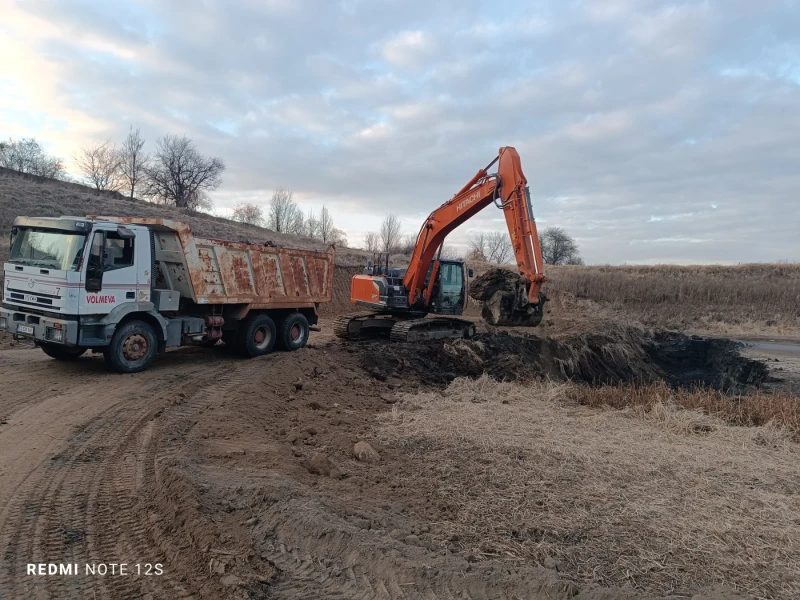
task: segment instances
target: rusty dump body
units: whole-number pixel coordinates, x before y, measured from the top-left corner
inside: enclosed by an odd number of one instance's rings
[[[123,224],[144,225],[154,232],[154,260],[156,267],[155,287],[176,290],[182,297],[200,305],[240,305],[241,313],[256,309],[307,308],[316,309],[318,303],[331,302],[335,249],[331,246],[325,252],[279,247],[268,244],[255,244],[206,239],[193,236],[190,226],[183,222],[162,219],[105,217],[99,216],[93,219]]]

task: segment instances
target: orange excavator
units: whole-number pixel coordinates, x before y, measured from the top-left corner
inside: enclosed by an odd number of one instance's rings
[[[492,325],[535,326],[541,322],[545,297],[541,290],[545,280],[541,250],[531,205],[529,189],[521,167],[519,155],[513,147],[501,147],[495,160],[478,172],[458,193],[430,214],[419,232],[409,265],[405,270],[389,268],[389,254],[379,254],[376,261],[370,261],[364,273],[353,276],[351,284],[351,303],[370,310],[364,313],[342,316],[335,321],[334,332],[338,337],[351,340],[388,334],[391,340],[412,342],[430,339],[471,337],[475,332],[475,325],[471,321],[449,317],[430,317],[426,315],[461,315],[467,306],[468,274],[463,261],[441,258],[441,249],[448,234],[492,203],[503,210],[520,274],[504,291],[496,293],[491,300],[495,308]],[[497,172],[489,174],[489,169],[496,164]]]

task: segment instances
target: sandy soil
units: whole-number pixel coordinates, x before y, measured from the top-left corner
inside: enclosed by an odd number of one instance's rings
[[[246,361],[230,358],[220,347],[210,350],[187,348],[170,352],[145,373],[125,376],[107,373],[101,359],[87,356],[71,364],[54,362],[36,349],[10,345],[6,337],[0,346],[0,362],[4,376],[0,396],[0,598],[417,598],[651,598],[640,589],[599,587],[564,570],[558,562],[511,561],[471,550],[442,534],[453,505],[437,501],[436,485],[407,485],[411,474],[437,465],[435,450],[388,443],[379,433],[380,420],[405,395],[440,389],[457,374],[435,375],[441,351],[433,349],[419,360],[401,345],[388,352],[381,343],[351,344],[335,341],[323,319],[323,332],[314,334],[308,349]],[[34,577],[24,574],[27,562],[85,562],[163,563],[164,575]],[[374,462],[356,459],[353,445],[366,440],[379,456]],[[706,585],[702,598],[739,598],[728,589],[709,589]],[[507,340],[484,346],[505,351]],[[564,350],[552,346],[554,360]],[[613,360],[630,361],[623,353]]]

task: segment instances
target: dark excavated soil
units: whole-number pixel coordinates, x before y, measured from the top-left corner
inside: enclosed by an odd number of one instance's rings
[[[729,340],[707,339],[666,332],[649,335],[637,329],[630,328],[557,339],[527,334],[511,334],[504,332],[479,335],[470,340],[438,341],[421,344],[391,344],[372,342],[363,354],[363,367],[378,380],[414,377],[426,384],[444,384],[460,376],[477,377],[485,373],[498,380],[523,381],[546,377],[557,380],[571,380],[594,384],[615,384],[627,382],[649,382],[662,379],[675,386],[709,386],[732,392],[743,392],[760,386],[767,379],[768,369],[764,363],[739,356],[740,344]]]
[[[470,284],[469,293],[470,297],[478,301],[484,302],[489,300],[496,292],[514,292],[517,284],[520,280],[520,274],[504,269],[496,268],[490,270],[474,279]]]

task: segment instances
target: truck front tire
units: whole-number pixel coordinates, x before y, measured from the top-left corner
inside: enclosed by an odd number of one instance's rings
[[[276,327],[272,318],[264,314],[248,317],[240,326],[237,338],[237,348],[240,354],[249,357],[254,357],[267,354],[273,350],[276,340]]]
[[[157,353],[158,345],[155,330],[147,323],[136,319],[125,323],[117,329],[108,348],[104,351],[104,355],[109,365],[116,371],[120,373],[134,373],[146,369],[153,361]]]
[[[293,351],[301,348],[305,346],[309,337],[309,326],[308,321],[304,315],[298,312],[287,315],[281,322],[278,334],[278,339],[279,347],[288,351]]]
[[[64,346],[50,343],[42,343],[40,346],[46,355],[57,360],[70,361],[77,359],[86,352],[86,348]]]

